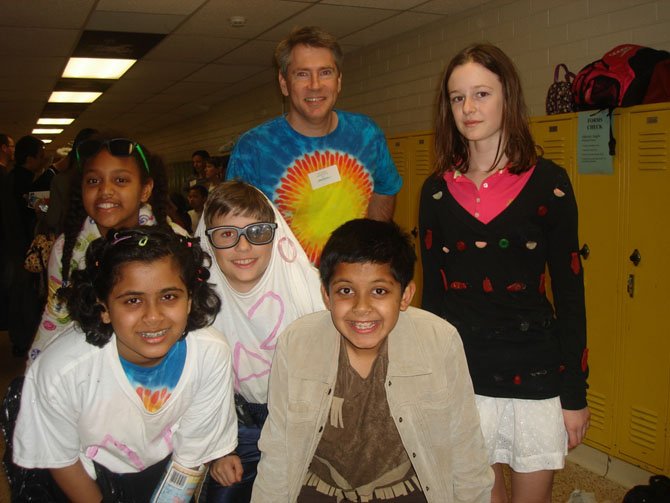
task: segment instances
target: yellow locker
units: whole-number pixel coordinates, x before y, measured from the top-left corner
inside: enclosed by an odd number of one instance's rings
[[[670,446],[668,440],[670,424],[670,335],[664,315],[670,311],[670,296],[665,288],[670,282],[670,230],[667,221],[667,198],[670,191],[670,104],[664,103],[615,110],[613,131],[617,142],[612,174],[581,173],[576,163],[577,113],[533,118],[531,124],[536,142],[545,148],[545,156],[564,166],[569,172],[575,188],[579,209],[579,234],[582,247],[585,281],[590,374],[587,396],[592,417],[586,443],[603,451],[657,473],[670,473]]]
[[[670,186],[670,108],[642,107],[629,112],[630,144],[626,150],[628,165],[626,182],[627,194],[624,210],[626,218],[623,258],[626,292],[623,296],[624,330],[621,368],[621,414],[620,451],[627,457],[642,461],[649,468],[656,471],[669,467],[665,459],[666,441],[666,426],[668,422],[668,381],[670,374],[670,332],[666,317],[670,310],[670,295],[667,290],[670,280],[670,238],[668,220],[668,193]]]
[[[417,292],[411,305],[420,306],[422,285],[422,270],[420,258],[420,247],[417,241],[418,235],[418,210],[421,188],[424,181],[434,169],[434,158],[433,143],[434,137],[432,133],[417,133],[395,137],[388,138],[389,150],[403,180],[403,187],[397,196],[394,217],[395,222],[415,237],[415,249],[418,259],[414,277],[417,287]]]

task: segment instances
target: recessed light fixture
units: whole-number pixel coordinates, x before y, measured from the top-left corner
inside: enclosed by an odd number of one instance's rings
[[[72,118],[40,118],[37,122],[38,125],[70,125],[76,119]]]
[[[36,128],[32,130],[32,134],[59,134],[63,132],[63,128]]]
[[[103,93],[99,92],[84,92],[62,91],[53,91],[48,101],[52,103],[92,103]]]
[[[46,144],[50,143],[54,140],[50,139],[42,139],[41,141]]]
[[[108,79],[118,79],[137,61],[134,59],[120,59],[98,58],[76,58],[72,57],[68,62],[62,76],[64,78],[85,78]]]

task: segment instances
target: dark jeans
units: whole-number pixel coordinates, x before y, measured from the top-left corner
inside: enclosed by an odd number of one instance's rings
[[[231,486],[225,487],[220,485],[212,478],[208,476],[207,487],[207,503],[248,503],[251,498],[252,488],[257,472],[257,465],[260,459],[260,452],[257,446],[261,431],[261,428],[256,426],[246,426],[240,423],[238,425],[238,444],[236,451],[241,460],[244,471],[242,481]]]

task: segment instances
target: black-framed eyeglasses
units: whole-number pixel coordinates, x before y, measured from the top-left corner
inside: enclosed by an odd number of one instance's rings
[[[242,228],[234,226],[222,226],[210,228],[205,231],[212,246],[218,249],[226,249],[236,246],[239,241],[241,236],[245,236],[248,242],[253,245],[263,245],[271,242],[274,238],[275,230],[277,227],[277,223],[269,223],[262,222],[250,224]]]
[[[87,159],[95,155],[105,146],[110,154],[116,157],[130,157],[135,151],[140,155],[147,173],[150,173],[149,164],[145,154],[139,144],[132,140],[125,138],[113,138],[115,139],[104,140],[88,139],[83,141],[76,146],[75,152],[78,165],[82,170],[82,160]]]

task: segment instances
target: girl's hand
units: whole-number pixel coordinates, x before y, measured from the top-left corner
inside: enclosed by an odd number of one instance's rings
[[[223,486],[229,486],[242,481],[243,469],[240,458],[235,454],[230,454],[214,461],[210,467],[210,473],[212,477],[216,481]]]
[[[587,406],[585,408],[578,410],[569,410],[563,409],[563,414],[566,430],[568,434],[568,448],[571,449],[580,444],[583,440],[590,423],[590,412]]]

